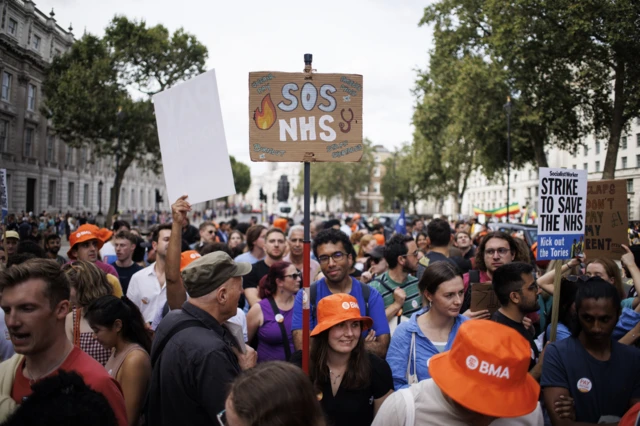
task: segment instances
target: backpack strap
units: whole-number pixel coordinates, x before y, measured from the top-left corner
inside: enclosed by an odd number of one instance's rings
[[[316,310],[317,288],[317,282],[314,282],[310,287],[310,306],[312,323],[317,322]]]
[[[285,355],[285,360],[289,361],[291,354],[290,343],[288,338],[286,329],[284,324],[284,320],[279,322],[277,319],[277,315],[281,315],[278,307],[273,297],[271,296],[267,298],[269,302],[273,312],[274,318],[278,324],[281,332],[284,347]]]
[[[174,335],[183,330],[189,328],[193,327],[197,327],[206,328],[202,322],[196,319],[193,319],[181,322],[176,325],[171,329],[169,331],[162,341],[160,341],[155,351],[152,351],[151,360],[152,369],[159,358],[166,345],[171,339]]]
[[[369,298],[371,293],[371,289],[370,286],[360,282],[361,287],[365,304],[365,316],[369,316]]]

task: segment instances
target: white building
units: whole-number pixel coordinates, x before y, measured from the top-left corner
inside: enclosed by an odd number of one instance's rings
[[[109,190],[113,183],[115,162],[111,159],[93,159],[89,148],[74,149],[67,146],[53,134],[52,123],[39,112],[42,101],[42,85],[46,68],[54,57],[67,51],[75,41],[71,26],[66,30],[57,25],[53,11],[48,15],[39,10],[31,0],[0,0],[0,76],[2,87],[0,94],[0,168],[7,169],[9,212],[24,211],[38,213],[43,210],[54,212],[98,211],[100,207],[105,214],[109,203]],[[163,177],[143,172],[134,165],[126,173],[120,196],[119,210],[147,211],[155,209],[155,190],[166,194]],[[165,202],[158,207],[165,210],[170,207],[165,195]]]
[[[640,119],[635,119],[630,125],[628,131],[624,131],[621,138],[615,175],[615,179],[625,179],[627,183],[629,219],[640,219],[640,192],[635,190],[640,187]],[[581,169],[587,170],[589,180],[601,180],[606,154],[606,141],[597,140],[591,135],[584,140],[584,145],[574,154],[556,149],[552,149],[547,152],[548,166],[554,168]],[[506,206],[506,176],[497,182],[490,182],[478,170],[469,180],[469,187],[464,198],[461,211],[463,215],[473,215],[473,206],[488,210]],[[537,167],[529,165],[522,169],[511,171],[511,186],[510,203],[519,203],[521,207],[531,207],[537,211],[538,193],[538,178]],[[450,207],[444,214],[452,214],[449,203],[444,203]]]

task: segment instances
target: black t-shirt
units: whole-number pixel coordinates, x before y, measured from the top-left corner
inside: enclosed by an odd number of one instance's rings
[[[110,264],[115,268],[118,273],[120,283],[122,287],[123,293],[126,295],[129,283],[132,276],[137,272],[143,269],[140,265],[134,263],[129,267],[123,268],[125,267],[120,267],[114,262]]]
[[[257,288],[260,281],[268,272],[270,267],[266,264],[264,260],[260,260],[252,265],[252,269],[250,273],[243,277],[243,289],[252,288]],[[240,299],[238,305],[239,308],[244,308],[245,302],[245,298],[243,293]]]
[[[327,424],[334,426],[370,426],[374,418],[373,401],[382,397],[394,389],[392,373],[390,368],[386,361],[368,352],[371,372],[370,376],[371,380],[367,387],[360,389],[344,389],[341,385],[334,397],[330,382],[324,383],[321,388],[322,394],[321,405],[327,419]],[[298,366],[302,366],[302,352],[297,350],[292,356],[290,362]]]
[[[530,370],[536,365],[539,356],[539,352],[537,346],[535,342],[533,333],[526,329],[524,325],[513,320],[507,317],[499,311],[497,311],[492,315],[492,320],[494,321],[512,328],[522,335],[523,337],[529,341],[531,348],[531,359],[529,369]]]

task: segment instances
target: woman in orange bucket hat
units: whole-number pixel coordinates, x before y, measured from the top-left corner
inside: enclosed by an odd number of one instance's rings
[[[373,320],[369,317],[362,317],[356,298],[348,294],[341,293],[331,295],[320,300],[317,306],[318,323],[311,333],[312,337],[309,370],[310,378],[318,392],[318,397],[329,423],[335,426],[347,426],[370,425],[383,402],[393,391],[393,382],[390,368],[384,360],[366,351],[364,346],[365,340],[362,336],[362,331],[369,329],[373,326]],[[301,365],[301,352],[296,352],[290,361]]]

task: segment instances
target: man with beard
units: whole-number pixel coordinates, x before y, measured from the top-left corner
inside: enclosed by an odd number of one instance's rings
[[[377,290],[362,283],[349,275],[349,270],[351,266],[353,248],[349,238],[343,232],[333,229],[326,229],[318,233],[313,243],[313,250],[319,262],[324,277],[312,285],[310,291],[311,313],[310,318],[310,329],[314,328],[317,323],[317,316],[316,307],[321,299],[332,294],[341,293],[349,294],[357,299],[362,316],[367,316],[373,318],[373,328],[363,333],[365,340],[365,348],[381,358],[385,357],[390,341],[390,331],[388,322],[385,315],[384,301]],[[292,323],[292,334],[295,350],[302,350],[302,333],[303,301],[304,289],[300,289],[295,299]]]
[[[304,231],[304,227],[300,225],[295,225],[289,229],[288,238],[288,243],[290,251],[288,255],[282,259],[291,263],[300,271],[303,272],[303,260],[304,246],[303,241]],[[313,283],[320,267],[319,263],[315,259],[310,259],[310,279]]]
[[[420,292],[418,288],[418,279],[411,275],[416,273],[418,266],[418,248],[413,238],[407,235],[396,234],[384,245],[384,257],[390,268],[379,277],[372,281],[369,285],[380,293],[384,300],[386,317],[389,322],[402,310],[402,315],[410,317],[412,313],[418,311],[422,305]]]
[[[512,328],[520,333],[523,337],[529,341],[531,348],[531,357],[529,369],[530,374],[539,381],[542,371],[542,362],[538,363],[539,352],[535,340],[535,334],[524,326],[523,321],[526,315],[539,310],[538,296],[541,290],[534,276],[534,270],[532,265],[522,262],[512,262],[498,268],[493,275],[493,287],[501,306],[492,316],[492,320]]]
[[[285,234],[280,228],[271,228],[266,233],[264,246],[266,254],[265,258],[253,264],[251,272],[245,276],[243,282],[244,294],[251,307],[259,301],[258,292],[258,285],[263,276],[267,275],[270,267],[276,262],[282,260],[285,252],[286,245]]]
[[[45,247],[47,258],[55,260],[62,266],[67,262],[65,258],[57,254],[61,247],[61,241],[60,237],[56,234],[49,234],[45,239]]]

